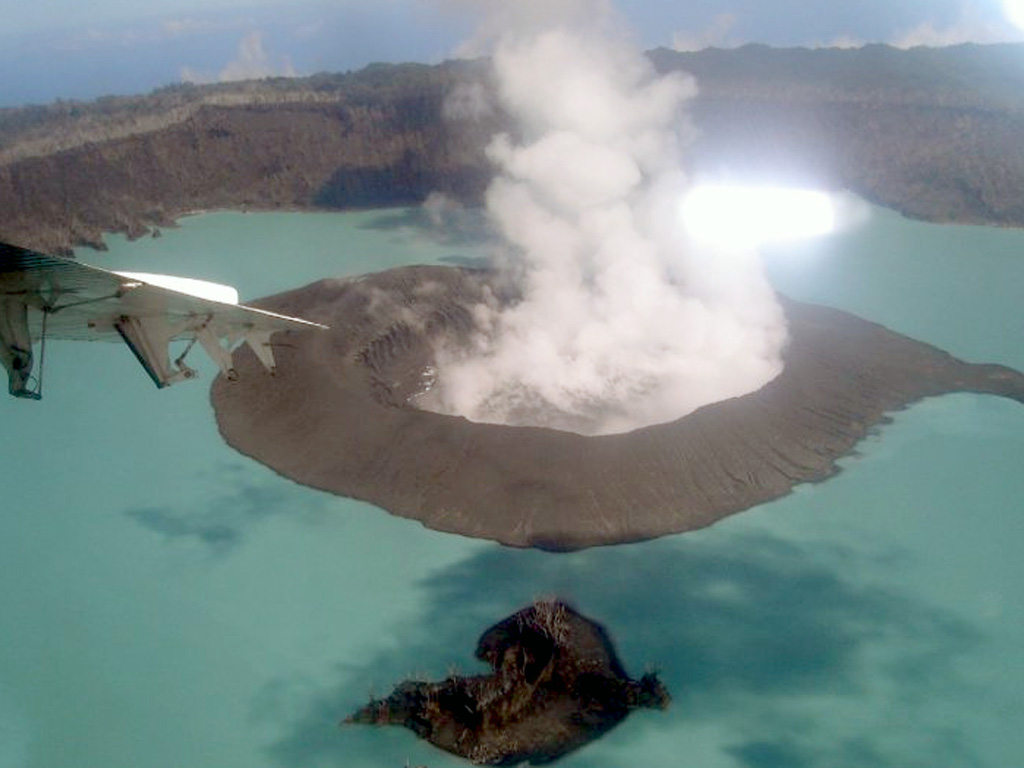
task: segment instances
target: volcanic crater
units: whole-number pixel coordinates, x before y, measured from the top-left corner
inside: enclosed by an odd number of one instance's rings
[[[787,494],[797,484],[822,480],[838,472],[837,462],[890,413],[927,397],[960,390],[1009,397],[1024,403],[1024,374],[1001,365],[973,364],[844,311],[780,298],[790,330],[783,373],[755,392],[708,405],[678,419],[620,434],[589,436],[549,428],[478,423],[416,408],[416,399],[428,382],[439,343],[468,343],[476,329],[473,308],[481,302],[514,300],[495,272],[452,267],[414,265],[349,279],[327,279],[259,301],[260,307],[329,324],[330,331],[279,334],[274,341],[280,371],[274,379],[258,374],[256,358],[247,350],[236,353],[237,382],[218,377],[211,391],[220,432],[230,445],[299,483],[368,502],[437,530],[498,541],[505,545],[563,551],[647,539],[704,527],[724,517]]]

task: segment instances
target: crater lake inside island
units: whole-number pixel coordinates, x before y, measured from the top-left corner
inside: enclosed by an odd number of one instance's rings
[[[1006,399],[960,393],[921,401],[863,440],[837,476],[702,530],[643,543],[552,554],[438,533],[370,506],[296,485],[229,449],[218,436],[207,389],[215,370],[203,367],[204,382],[155,391],[123,347],[53,343],[48,348],[44,402],[2,401],[4,502],[0,509],[4,588],[0,594],[0,764],[31,768],[113,765],[234,767],[464,765],[403,729],[337,726],[340,719],[409,678],[429,680],[484,671],[471,652],[479,631],[545,595],[558,595],[606,628],[628,670],[656,668],[674,698],[668,711],[643,711],[562,761],[564,766],[689,765],[704,768],[761,768],[772,765],[1010,766],[1024,751],[1019,722],[1024,706],[1024,599],[1021,595],[1024,475],[1024,408]],[[1024,368],[1024,231],[916,223],[874,207],[862,224],[821,240],[767,250],[766,267],[776,287],[794,299],[838,307],[969,360]],[[474,236],[438,238],[413,209],[341,214],[208,214],[187,219],[160,238],[129,242],[111,236],[109,253],[79,252],[80,259],[98,266],[187,275],[237,285],[244,300],[297,287],[322,277],[354,275],[409,264],[473,264],[486,253]]]

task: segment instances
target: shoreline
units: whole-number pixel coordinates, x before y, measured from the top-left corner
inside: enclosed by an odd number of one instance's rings
[[[1003,366],[966,363],[934,347],[839,310],[784,300],[791,336],[784,372],[755,393],[706,406],[675,421],[620,434],[589,437],[538,427],[505,427],[417,410],[405,404],[405,394],[431,359],[430,339],[412,330],[413,325],[456,335],[472,328],[467,309],[486,282],[481,273],[449,267],[406,267],[344,281],[324,281],[259,302],[270,310],[303,315],[337,329],[328,333],[293,337],[283,346],[280,373],[275,379],[249,374],[256,362],[245,352],[236,359],[239,382],[214,381],[211,397],[221,434],[230,445],[296,482],[364,501],[437,530],[493,540],[510,546],[562,551],[643,540],[704,527],[720,519],[787,494],[799,483],[824,480],[838,472],[837,462],[892,413],[924,398],[958,390],[994,394],[1024,402],[1024,374]],[[427,280],[445,289],[426,300],[415,289]]]

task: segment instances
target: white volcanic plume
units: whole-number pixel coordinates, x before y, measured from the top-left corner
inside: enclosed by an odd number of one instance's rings
[[[683,107],[696,91],[692,80],[679,75],[658,77],[645,57],[623,40],[606,33],[607,24],[574,22],[507,35],[498,42],[493,58],[501,104],[520,121],[516,135],[497,135],[487,150],[499,173],[487,193],[487,210],[507,243],[508,267],[517,280],[522,300],[510,307],[478,306],[481,331],[470,351],[439,351],[437,384],[420,405],[484,422],[549,426],[587,433],[619,432],[680,417],[702,405],[756,390],[780,372],[785,321],[755,253],[713,249],[688,242],[679,212],[687,184],[682,171],[683,140],[688,129]]]

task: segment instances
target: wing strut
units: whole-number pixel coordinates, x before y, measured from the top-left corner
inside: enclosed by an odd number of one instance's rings
[[[39,368],[38,370],[36,396],[32,399],[41,399],[43,391],[43,379],[45,367],[47,336],[47,325],[50,312],[49,308],[43,308],[42,315],[40,341]]]
[[[28,325],[28,308],[27,304],[12,297],[0,295],[0,359],[8,373],[10,394],[16,397],[39,400],[41,396],[41,385],[32,390],[30,383],[33,363],[32,340]]]
[[[272,376],[276,374],[276,364],[270,340],[272,332],[268,331],[262,331],[250,330],[245,333],[244,337],[245,341],[265,368]]]
[[[184,362],[184,354],[175,359],[175,368],[172,368],[169,358],[169,346],[171,341],[181,330],[178,324],[172,324],[162,317],[123,315],[113,324],[117,331],[158,388],[163,388],[182,380],[194,378],[197,372]]]
[[[218,366],[226,378],[230,381],[235,381],[238,377],[233,365],[232,355],[230,349],[225,347],[209,326],[209,321],[212,320],[212,315],[195,336],[209,356]],[[187,351],[179,359],[184,358]]]

